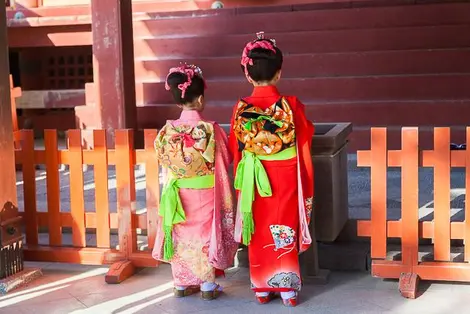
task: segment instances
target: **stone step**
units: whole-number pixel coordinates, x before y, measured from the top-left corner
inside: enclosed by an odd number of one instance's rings
[[[447,26],[430,26],[344,30],[306,31],[291,33],[276,33],[270,34],[276,41],[285,54],[297,54],[353,52],[424,49],[435,49],[466,48],[470,46],[470,25],[451,25]],[[169,58],[179,58],[239,56],[245,44],[254,38],[252,33],[239,35],[221,35],[165,38],[142,38],[134,40],[135,57],[139,59],[157,57],[162,59]]]
[[[251,14],[232,10],[205,11],[193,12],[189,17],[187,12],[178,14],[156,13],[147,13],[134,17],[140,19],[134,22],[134,33],[136,37],[143,36],[149,37],[156,36],[173,37],[197,35],[205,36],[210,35],[244,34],[253,33],[257,30],[262,30],[268,33],[276,33],[312,30],[357,29],[401,27],[412,26],[447,25],[467,24],[470,13],[470,4],[446,4],[407,6],[381,7],[350,9],[308,10],[287,12],[281,11],[284,7],[279,7],[279,12]]]
[[[366,101],[419,100],[450,99],[456,100],[461,99],[470,99],[470,74],[445,74],[443,75],[388,76],[352,77],[326,78],[288,78],[281,80],[279,85],[281,92],[285,91],[289,94],[297,96],[305,102],[313,101],[318,102]],[[208,81],[208,88],[205,94],[208,101],[234,101],[251,93],[252,88],[243,77],[237,80],[226,80]],[[173,103],[172,95],[165,90],[163,82],[136,83],[136,90],[137,104],[166,104]]]
[[[466,49],[416,50],[329,53],[295,54],[285,56],[282,73],[283,78],[354,76],[394,75],[413,74],[456,73],[470,73],[470,50]],[[164,81],[169,69],[183,62],[197,65],[201,68],[206,79],[213,80],[228,78],[240,78],[244,76],[240,66],[240,56],[233,57],[172,59],[162,60],[157,57],[135,61],[135,73],[137,81],[151,80],[156,81]]]
[[[469,115],[461,113],[468,111],[470,107],[470,99],[458,101],[446,100],[419,101],[361,102],[327,102],[323,103],[311,102],[304,102],[307,118],[314,122],[351,122],[355,126],[424,126],[433,125],[437,126],[460,125],[470,125]],[[181,111],[175,104],[162,104],[160,105],[146,105],[138,108],[138,119],[140,128],[157,128],[162,126],[167,119],[177,119]],[[214,102],[209,100],[204,111],[204,118],[223,124],[229,123],[236,101]],[[402,114],[407,111],[414,114]]]

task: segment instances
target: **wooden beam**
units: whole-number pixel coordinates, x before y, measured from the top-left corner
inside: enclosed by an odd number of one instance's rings
[[[74,108],[78,106],[85,106],[85,89],[74,89],[72,90],[37,90],[23,91],[21,97],[16,99],[16,107],[19,109],[42,109],[65,108]]]
[[[0,193],[0,209],[2,210],[12,206],[17,209],[16,175],[15,170],[14,139],[12,118],[9,67],[7,30],[5,1],[0,1],[0,92],[0,163],[3,169],[0,172],[0,180],[1,184]]]
[[[113,129],[135,129],[137,121],[135,90],[134,55],[133,49],[132,0],[91,0],[92,22],[93,52],[94,85],[96,89],[96,97],[93,110],[100,120],[99,128],[107,130],[108,145],[114,145]],[[91,112],[78,116],[78,125],[87,125],[87,117]]]

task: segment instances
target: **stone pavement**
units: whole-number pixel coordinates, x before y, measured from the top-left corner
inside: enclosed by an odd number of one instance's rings
[[[373,278],[368,273],[358,272],[333,272],[328,284],[324,286],[305,285],[301,293],[301,304],[296,308],[284,308],[278,299],[267,305],[259,305],[255,303],[253,295],[249,289],[248,272],[246,268],[234,269],[230,270],[226,279],[219,281],[224,287],[225,292],[219,299],[212,301],[202,301],[196,295],[182,299],[176,299],[172,297],[171,273],[168,264],[155,269],[146,269],[119,285],[107,285],[104,281],[104,274],[107,268],[76,265],[59,264],[27,263],[31,266],[43,267],[44,276],[25,288],[0,297],[0,313],[35,314],[83,313],[110,314],[152,313],[159,314],[198,313],[242,313],[246,314],[269,313],[366,314],[396,313],[401,314],[459,314],[470,313],[468,306],[468,296],[470,292],[470,285],[452,284],[433,284],[423,287],[426,291],[417,300],[408,300],[401,297],[397,290],[397,281],[385,281]]]

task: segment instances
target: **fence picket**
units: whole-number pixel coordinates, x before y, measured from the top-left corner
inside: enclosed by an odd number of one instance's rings
[[[386,219],[387,209],[386,205],[387,189],[387,128],[372,128],[371,131],[371,222],[372,226],[371,247],[371,258],[385,258],[387,253],[387,226]]]
[[[49,244],[52,246],[62,246],[62,231],[60,215],[60,189],[59,166],[59,157],[57,135],[57,130],[45,130],[44,136],[45,138],[46,164],[46,173],[47,195],[49,240]]]
[[[94,170],[95,192],[96,223],[97,248],[110,248],[110,226],[109,203],[108,176],[108,154],[105,130],[93,130],[93,138],[94,144],[93,151],[96,153],[94,157]]]
[[[470,127],[467,127],[466,132],[466,141],[467,145],[466,150],[466,181],[465,186],[466,190],[465,201],[465,222],[464,220],[465,227],[464,236],[465,238],[464,242],[464,246],[465,261],[470,263],[470,149],[468,145],[470,144]]]
[[[74,247],[86,247],[85,213],[84,188],[83,165],[83,157],[81,139],[81,130],[68,130],[68,146],[70,165],[69,163],[70,181],[70,197],[71,213],[73,221],[72,230],[72,242]]]
[[[402,199],[402,261],[403,264],[409,266],[408,272],[412,274],[414,266],[418,265],[419,237],[418,233],[419,207],[418,191],[419,187],[418,158],[418,128],[404,128],[402,131],[402,149],[401,154],[402,158],[401,185],[402,191],[401,195]]]
[[[437,261],[450,261],[450,128],[446,127],[444,128],[434,128],[434,188],[435,192],[434,201],[434,258]]]
[[[134,227],[134,222],[132,217],[135,212],[135,188],[133,154],[133,132],[130,130],[116,130],[115,135],[116,173],[117,189],[117,204],[119,227],[119,244],[120,250],[129,256],[131,254],[136,251],[137,246],[136,237],[136,231]]]
[[[155,151],[154,144],[157,134],[157,130],[144,130],[145,138],[145,147],[146,159],[145,163],[146,179],[146,196],[147,218],[148,248],[153,249],[156,237],[159,202],[160,191],[159,178],[159,168]]]
[[[24,200],[24,208],[26,241],[28,245],[38,245],[38,220],[37,215],[36,192],[36,174],[34,156],[34,135],[32,130],[23,130],[21,133],[22,142],[21,146],[22,164]]]

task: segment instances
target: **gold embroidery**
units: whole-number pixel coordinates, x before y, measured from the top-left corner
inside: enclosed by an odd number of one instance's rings
[[[213,125],[209,123],[201,121],[194,128],[187,125],[174,126],[170,123],[166,124],[159,133],[155,142],[155,148],[157,152],[157,156],[162,166],[166,167],[171,171],[171,175],[177,178],[188,178],[196,176],[202,176],[214,174],[215,144],[215,135]]]
[[[243,149],[254,153],[258,155],[269,155],[277,153],[283,149],[291,147],[295,145],[295,129],[292,109],[287,101],[283,96],[279,101],[268,108],[264,111],[243,101],[239,102],[235,116],[234,131],[237,140],[244,146]]]

